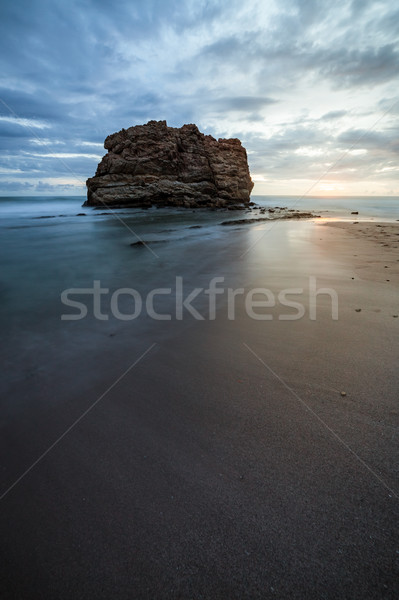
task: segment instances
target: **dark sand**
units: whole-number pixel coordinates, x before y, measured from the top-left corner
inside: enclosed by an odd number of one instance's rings
[[[285,287],[307,287],[309,275],[317,277],[317,287],[333,287],[339,295],[339,320],[332,320],[330,298],[319,296],[316,319],[277,320],[287,310],[278,305],[268,310],[275,318],[266,322],[249,319],[241,305],[233,322],[226,319],[223,298],[215,321],[153,322],[63,323],[56,340],[64,340],[59,355],[51,344],[29,342],[20,371],[10,369],[6,394],[8,401],[2,431],[2,452],[7,462],[1,473],[4,491],[99,398],[152,343],[157,345],[133,368],[96,405],[2,500],[2,539],[1,584],[2,598],[85,599],[265,599],[399,598],[399,462],[399,324],[398,311],[399,253],[393,241],[397,227],[384,225],[388,246],[378,243],[377,225],[354,224],[278,223],[243,257],[243,253],[267,230],[263,225],[232,232],[220,242],[194,245],[182,259],[181,272],[193,257],[199,268],[189,270],[192,283],[202,286],[213,276],[226,276],[230,286],[265,287],[277,292]],[[25,369],[30,355],[32,371]]]

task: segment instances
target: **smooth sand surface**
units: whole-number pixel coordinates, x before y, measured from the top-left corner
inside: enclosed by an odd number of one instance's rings
[[[283,222],[231,231],[219,240],[193,243],[169,270],[167,248],[159,268],[160,287],[177,274],[185,276],[189,285],[204,286],[212,276],[224,276],[229,287],[266,287],[275,294],[285,288],[303,288],[304,318],[280,321],[279,316],[296,312],[279,304],[266,310],[274,319],[263,321],[251,319],[238,303],[235,320],[227,319],[226,297],[219,296],[216,320],[151,321],[145,318],[132,322],[79,322],[58,324],[56,334],[30,341],[22,365],[8,372],[1,452],[7,457],[2,479],[4,491],[100,397],[99,401],[2,499],[2,589],[4,598],[119,599],[360,598],[399,598],[399,462],[399,317],[399,253],[395,241],[399,228],[384,224],[385,235],[376,224],[326,224],[322,222]],[[338,320],[333,320],[329,295],[318,296],[316,320],[309,320],[309,277],[316,277],[317,287],[334,288],[339,298]],[[102,396],[152,344],[156,344],[136,366]]]

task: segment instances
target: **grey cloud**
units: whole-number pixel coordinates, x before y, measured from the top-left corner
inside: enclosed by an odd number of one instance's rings
[[[350,5],[351,17],[353,18],[357,18],[366,10],[368,5],[373,4],[367,0],[352,0],[351,4]]]
[[[380,30],[384,31],[393,36],[399,36],[399,9],[397,9],[392,12],[382,17],[380,23]]]
[[[264,117],[262,114],[254,112],[250,113],[247,113],[245,116],[245,120],[248,122],[253,123],[257,122],[259,123],[263,123],[264,121]]]
[[[39,181],[35,186],[35,191],[43,193],[52,192],[54,191],[54,186],[51,184],[47,182]],[[61,190],[68,191],[73,191],[74,187],[72,184],[63,183],[65,184],[61,184],[58,186]]]
[[[390,151],[395,153],[399,153],[399,128],[394,128],[383,131],[372,131],[360,129],[354,129],[348,130],[339,135],[336,142],[350,146],[354,145],[359,148],[377,150],[384,153]]]
[[[293,151],[301,147],[310,146],[320,146],[326,143],[328,140],[325,133],[313,126],[305,127],[299,125],[295,127],[288,127],[282,132],[275,135],[268,140],[274,150],[279,149]]]
[[[339,119],[347,115],[349,111],[343,110],[340,110],[336,111],[331,111],[323,115],[320,119],[322,121],[327,121]]]
[[[251,35],[248,31],[243,33],[238,33],[227,35],[221,35],[219,39],[202,47],[200,51],[200,55],[215,57],[222,59],[229,60],[233,59],[238,55],[240,58],[243,54],[248,55],[255,54],[251,51],[255,47],[250,44],[251,40]],[[246,49],[246,53],[242,51]]]
[[[267,138],[256,134],[247,135],[245,131],[236,132],[250,150],[249,157],[250,166],[253,173],[261,174],[265,177],[283,180],[302,179],[315,180],[327,173],[329,179],[339,181],[360,181],[375,177],[381,180],[392,178],[392,174],[383,170],[398,164],[394,157],[399,150],[399,132],[397,128],[387,129],[383,131],[349,130],[335,137],[323,130],[323,118],[303,125],[299,122]],[[364,154],[355,154],[351,150],[367,149]],[[304,152],[296,152],[303,148]]]
[[[398,97],[392,98],[394,97],[390,97],[388,98],[382,98],[378,103],[378,107],[386,113],[384,114],[391,115],[395,115],[399,114],[399,99]]]
[[[8,89],[4,87],[0,87],[0,115],[11,116],[16,116],[22,118],[34,119],[50,121],[62,120],[62,114],[65,109],[63,102],[59,98],[55,98],[46,92],[41,90],[39,94],[28,93],[18,90]]]
[[[381,84],[398,79],[399,52],[396,39],[386,24],[395,20],[395,10],[387,3],[381,3],[377,10],[375,2],[362,2],[363,6],[353,3],[351,11],[356,11],[356,19],[345,9],[345,5],[332,7],[331,3],[310,1],[306,2],[291,2],[289,11],[283,3],[280,13],[275,17],[268,31],[256,28],[250,33],[246,31],[223,37],[201,49],[197,58],[210,64],[227,64],[244,74],[251,68],[256,71],[260,87],[268,86],[273,92],[307,74],[319,80],[330,80],[334,87],[352,87]],[[312,28],[315,21],[325,26],[327,37],[317,36]],[[371,45],[372,31],[376,41]]]
[[[266,97],[248,96],[237,96],[235,97],[225,97],[218,99],[218,103],[226,110],[245,111],[259,110],[268,105],[277,103],[278,101],[274,99]]]
[[[346,50],[336,51],[330,54],[326,53],[321,59],[320,72],[333,79],[336,85],[340,87],[373,84],[378,84],[398,78],[399,53],[396,49],[394,44],[388,44],[378,48],[368,48],[364,51],[354,50],[350,51]]]
[[[9,122],[0,120],[0,138],[6,139],[10,140],[10,138],[27,138],[27,133],[26,129],[22,126],[16,123]]]
[[[25,194],[34,192],[35,186],[32,182],[16,181],[4,180],[0,179],[0,184],[2,192],[11,193],[20,192]]]

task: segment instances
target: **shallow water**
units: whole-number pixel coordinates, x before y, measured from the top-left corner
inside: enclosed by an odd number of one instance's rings
[[[48,326],[60,317],[60,292],[66,288],[90,286],[94,280],[100,280],[110,288],[129,286],[139,290],[167,284],[177,274],[194,275],[206,271],[206,256],[193,249],[199,242],[204,249],[222,254],[228,252],[228,241],[240,235],[235,227],[221,227],[221,221],[257,216],[260,211],[223,211],[175,209],[119,209],[112,212],[90,208],[81,208],[85,197],[0,198],[1,264],[0,296],[2,304],[3,335],[44,323]],[[399,219],[399,198],[306,198],[299,200],[293,197],[254,196],[252,200],[262,207],[276,206],[315,211],[325,217],[354,219],[350,211],[359,211],[358,219],[392,220]],[[255,228],[244,226],[247,245],[251,244],[257,233]],[[150,251],[143,246],[130,247],[141,239],[150,242]]]

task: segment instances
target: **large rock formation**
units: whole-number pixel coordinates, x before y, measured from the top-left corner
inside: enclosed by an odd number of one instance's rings
[[[189,207],[206,206],[228,206],[248,203],[253,185],[249,172],[246,151],[238,139],[216,139],[209,135],[202,134],[195,125],[191,124],[176,128],[168,127],[166,121],[151,121],[146,124],[124,129],[107,137],[103,146],[109,151],[99,164],[95,176],[87,180],[88,195],[85,205],[94,206],[133,206],[168,205]]]

